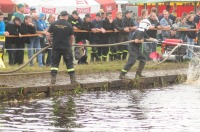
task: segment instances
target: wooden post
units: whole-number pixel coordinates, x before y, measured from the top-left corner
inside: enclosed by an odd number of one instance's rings
[[[197,1],[195,1],[194,4],[194,11],[196,15],[197,7]]]

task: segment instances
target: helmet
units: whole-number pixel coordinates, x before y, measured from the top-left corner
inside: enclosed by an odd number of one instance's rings
[[[143,19],[139,24],[139,28],[142,28],[148,30],[151,25],[150,21],[147,19]]]

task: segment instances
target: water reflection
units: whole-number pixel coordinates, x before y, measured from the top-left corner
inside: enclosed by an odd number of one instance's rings
[[[46,131],[44,132],[53,131],[121,131],[139,131],[143,132],[150,131],[198,131],[200,128],[199,121],[200,123],[200,90],[198,87],[189,85],[179,85],[166,88],[151,89],[107,91],[100,91],[83,93],[80,95],[73,95],[75,96],[68,95],[61,97],[39,100],[35,100],[22,104],[10,105],[1,103],[0,108],[0,131],[6,132],[9,131]]]

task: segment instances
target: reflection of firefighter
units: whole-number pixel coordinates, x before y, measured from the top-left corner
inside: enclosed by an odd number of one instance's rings
[[[120,76],[119,78],[122,79],[126,79],[126,78],[125,74],[129,71],[134,64],[135,64],[136,60],[140,60],[139,65],[137,69],[136,74],[135,76],[138,77],[143,77],[141,73],[144,67],[146,62],[146,58],[140,49],[140,47],[144,41],[145,33],[146,35],[145,30],[148,30],[151,24],[148,19],[144,19],[140,22],[139,27],[139,28],[133,33],[131,37],[134,42],[130,43],[128,46],[129,56],[128,61],[124,67],[121,71]]]
[[[60,19],[55,22],[50,26],[48,31],[47,34],[47,38],[50,42],[51,38],[51,33],[53,33],[53,37],[52,54],[52,58],[51,73],[52,77],[51,80],[51,84],[55,84],[56,80],[56,76],[58,71],[58,67],[60,62],[61,56],[63,56],[67,69],[67,71],[70,76],[71,83],[76,83],[74,66],[73,65],[73,58],[71,46],[72,43],[74,38],[74,34],[73,29],[70,23],[67,22],[68,17],[68,13],[66,11],[62,11],[60,14]]]

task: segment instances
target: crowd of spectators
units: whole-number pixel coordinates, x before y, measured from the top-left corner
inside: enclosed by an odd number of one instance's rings
[[[167,6],[166,10],[163,10],[162,16],[158,14],[157,8],[153,7],[150,12],[143,8],[140,16],[138,16],[135,21],[132,17],[132,11],[128,10],[124,14],[121,12],[117,12],[114,20],[111,12],[102,12],[104,11],[97,12],[95,17],[92,21],[91,15],[89,13],[85,14],[84,20],[80,18],[78,13],[75,9],[69,17],[68,21],[72,26],[74,30],[86,30],[90,32],[75,32],[75,43],[82,45],[87,43],[100,45],[103,44],[109,44],[127,41],[133,32],[137,29],[139,24],[142,19],[148,19],[151,23],[150,30],[146,32],[149,37],[157,39],[165,40],[166,38],[171,39],[181,39],[185,42],[190,45],[194,45],[198,36],[198,31],[177,31],[177,29],[194,29],[199,28],[200,24],[200,9],[197,9],[196,15],[193,10],[189,13],[184,12],[181,17],[177,17],[170,13],[170,6]],[[30,14],[24,15],[24,4],[18,4],[18,11],[14,13],[10,22],[6,25],[4,24],[3,19],[3,13],[0,13],[0,35],[8,36],[9,35],[16,35],[20,37],[11,38],[7,37],[5,43],[5,47],[9,57],[9,65],[13,65],[18,64],[20,65],[24,63],[24,50],[26,46],[28,49],[28,58],[32,58],[33,54],[48,45],[48,43],[46,40],[46,33],[50,25],[56,20],[56,15],[52,14],[47,17],[47,15],[42,13],[38,14],[36,13],[36,9],[33,7],[30,8]],[[110,47],[95,47],[91,48],[90,56],[90,60],[86,59],[89,54],[88,49],[84,47],[75,48],[74,52],[76,61],[77,59],[79,64],[87,64],[87,61],[105,61],[126,60],[128,52],[127,48],[127,44],[123,45]],[[37,60],[39,66],[43,67],[44,65],[49,66],[51,65],[51,49],[48,50],[38,55]],[[155,43],[150,44],[144,42],[144,47],[150,47],[151,52],[156,52],[157,44]],[[21,35],[30,34],[34,34],[38,32],[43,35],[32,37],[21,37]],[[186,57],[190,58],[192,57],[192,47],[187,53]],[[106,33],[107,30],[112,30],[113,32]],[[33,61],[31,61],[30,66],[34,65]],[[44,55],[47,53],[47,56]],[[58,15],[57,19],[59,19]]]

